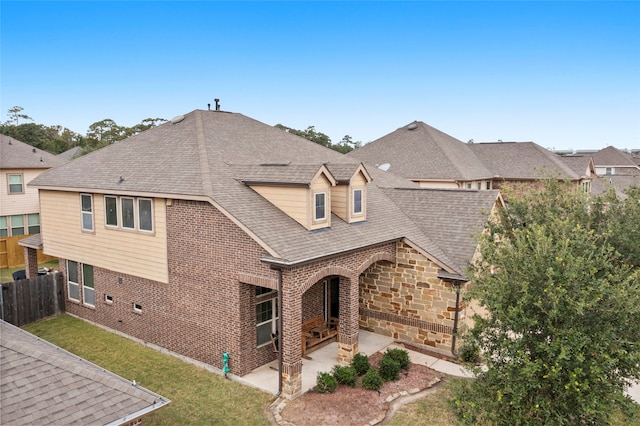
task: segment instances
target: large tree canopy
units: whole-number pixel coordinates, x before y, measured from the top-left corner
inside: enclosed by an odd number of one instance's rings
[[[640,242],[640,191],[636,188],[630,189],[627,200],[618,200],[611,196],[589,197],[554,179],[549,179],[542,189],[524,193],[519,197],[509,193],[509,204],[502,214],[502,222],[490,225],[490,231],[480,238],[481,259],[467,271],[473,278],[473,287],[468,296],[486,307],[487,315],[475,318],[475,326],[469,332],[465,345],[480,347],[487,369],[478,373],[477,378],[456,389],[452,401],[459,418],[471,424],[478,422],[501,425],[539,425],[606,424],[613,409],[633,402],[623,395],[630,379],[640,379],[640,275],[638,249]]]
[[[276,124],[275,127],[304,138],[318,144],[342,153],[347,153],[363,145],[358,141],[353,141],[351,136],[345,135],[338,144],[333,144],[329,136],[321,132],[316,131],[315,126],[309,126],[304,130],[299,130],[288,127],[281,124]]]

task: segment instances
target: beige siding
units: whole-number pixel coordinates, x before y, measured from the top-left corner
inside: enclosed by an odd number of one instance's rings
[[[331,188],[331,198],[332,202],[331,207],[332,212],[348,223],[349,219],[347,212],[348,207],[349,187],[348,185],[340,185],[340,184]]]
[[[166,283],[168,283],[166,213],[165,199],[157,199],[153,201],[154,211],[153,224],[155,233],[147,233],[105,228],[104,199],[103,194],[93,194],[94,210],[94,232],[90,233],[81,231],[80,197],[78,193],[40,190],[41,216],[41,231],[44,250],[46,254],[97,266],[111,270]]]
[[[414,181],[422,188],[445,189],[458,189],[458,187],[457,183],[453,182],[433,181]]]
[[[46,169],[11,169],[9,170],[2,170],[0,181],[0,216],[5,216],[22,214],[39,213],[38,192],[36,188],[26,186],[28,183]],[[9,195],[8,186],[8,174],[23,174],[23,184],[24,194],[15,194]]]
[[[304,187],[265,186],[260,186],[256,185],[251,188],[289,216],[307,228],[309,227],[308,198],[308,188]]]
[[[349,191],[349,204],[348,211],[350,220],[348,221],[351,223],[364,221],[366,220],[367,204],[366,180],[362,173],[358,173],[358,174],[354,176],[351,182],[351,187]],[[353,214],[353,190],[362,188],[362,214]]]

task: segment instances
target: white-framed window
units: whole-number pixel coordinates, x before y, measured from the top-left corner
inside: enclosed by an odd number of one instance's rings
[[[82,231],[93,231],[93,199],[92,195],[88,194],[81,194],[81,203],[82,225]]]
[[[326,219],[326,192],[314,193],[314,221],[321,221]]]
[[[105,294],[104,296],[104,300],[106,304],[113,304],[113,297],[114,296]]]
[[[16,236],[25,235],[24,219],[24,215],[14,215],[10,217],[11,223],[11,236]]]
[[[471,189],[471,183],[469,182],[467,183],[466,184],[466,189]]]
[[[613,171],[611,167],[606,167],[605,170],[605,174],[608,175],[612,175],[612,171]]]
[[[139,229],[142,231],[153,232],[153,208],[152,199],[140,198],[138,200],[138,211]]]
[[[105,222],[106,226],[110,226],[117,227],[118,225],[118,218],[117,197],[113,196],[104,196],[105,208]]]
[[[584,181],[583,180],[582,185],[583,192],[587,193],[587,194],[591,192],[591,181]]]
[[[8,174],[8,186],[9,194],[19,194],[24,193],[23,178],[23,174]]]
[[[481,190],[482,188],[482,184],[481,182],[477,182],[477,190]]]
[[[132,304],[133,310],[134,312],[142,314],[142,308],[141,304],[133,302],[135,303]]]
[[[39,213],[35,213],[33,214],[28,214],[27,216],[28,230],[28,234],[35,234],[40,233],[40,222]]]
[[[83,304],[91,306],[95,306],[95,298],[93,265],[82,264],[82,271],[83,279],[82,283],[83,291]]]
[[[8,235],[7,217],[5,216],[0,216],[0,237],[7,237]]]
[[[256,342],[257,346],[261,346],[271,342],[271,334],[277,331],[278,310],[277,301],[277,296],[270,299],[256,302],[256,316],[257,338]],[[260,294],[266,294],[274,291],[270,289],[266,289],[264,293]],[[263,288],[258,286],[257,290]]]
[[[125,229],[135,229],[135,221],[134,202],[134,198],[125,197],[121,197],[121,205],[122,227]]]
[[[153,200],[149,198],[123,197],[119,197],[111,195],[105,195],[105,225],[110,228],[117,228],[129,230],[136,230],[146,232],[153,232],[154,228],[153,217],[154,212],[153,207]]]
[[[486,184],[486,190],[491,190],[491,181],[487,181]]]
[[[353,214],[357,215],[363,213],[363,190],[361,189],[354,189],[353,192]]]
[[[67,260],[66,265],[67,276],[68,294],[68,298],[75,301],[79,302],[80,299],[79,292],[78,263],[71,260]]]

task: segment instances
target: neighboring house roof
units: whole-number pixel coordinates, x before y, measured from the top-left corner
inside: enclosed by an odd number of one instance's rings
[[[631,154],[622,151],[612,146],[609,146],[591,155],[593,156],[594,164],[598,167],[610,167],[623,168],[628,171],[624,174],[636,174],[640,175],[640,167],[636,158]]]
[[[410,240],[442,267],[452,272],[462,272],[464,266],[454,261],[383,192],[382,188],[399,187],[417,187],[413,183],[377,169],[367,170],[373,181],[367,187],[367,221],[350,225],[333,214],[330,228],[309,231],[242,182],[239,172],[246,165],[248,177],[306,182],[313,168],[307,165],[315,164],[315,172],[323,164],[340,179],[345,178],[347,170],[356,171],[361,164],[352,158],[238,113],[196,110],[152,129],[83,156],[67,164],[39,175],[29,184],[43,189],[130,194],[209,201],[262,246],[269,254],[264,260],[275,263],[292,264],[402,238]],[[276,171],[264,176],[259,164],[288,164],[296,171],[294,178],[286,178]]]
[[[593,163],[592,157],[589,155],[567,155],[558,157],[570,168],[579,176],[583,178],[592,178],[595,174],[595,167]]]
[[[72,159],[80,152],[81,148],[77,146],[57,155],[57,156],[66,160],[70,160]]]
[[[468,145],[482,163],[491,171],[492,177],[507,179],[543,179],[551,175],[563,179],[579,180],[582,174],[574,172],[558,155],[532,142],[499,142],[495,143],[477,143]]]
[[[368,164],[378,166],[389,163],[388,171],[412,180],[428,179],[449,180],[474,180],[491,178],[492,174],[478,159],[470,148],[471,144],[467,144],[420,121],[415,121],[389,134],[367,144],[347,154],[350,158],[356,158]]]
[[[69,160],[67,160],[19,141],[7,135],[0,135],[0,169],[46,169],[64,164]]]
[[[603,176],[593,180],[592,184],[591,193],[598,195],[604,193],[610,189],[614,190],[617,196],[621,199],[626,199],[627,195],[623,191],[632,186],[640,186],[640,175],[612,175],[610,176]]]
[[[70,424],[124,424],[158,409],[171,402],[164,398],[104,369],[3,321],[0,321],[0,340],[1,344],[0,369],[0,396],[1,400],[0,423],[16,425],[23,424],[53,424],[57,425]]]
[[[414,222],[418,224],[424,233],[430,236],[456,264],[464,268],[473,258],[477,245],[477,238],[483,229],[490,214],[496,203],[502,204],[498,190],[479,191],[414,188],[410,189],[388,189],[384,191]]]

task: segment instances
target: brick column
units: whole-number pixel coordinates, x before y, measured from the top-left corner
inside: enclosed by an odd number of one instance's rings
[[[280,338],[282,343],[281,346],[283,366],[281,379],[282,383],[282,396],[289,398],[293,398],[299,395],[302,390],[302,349],[301,345],[302,307],[302,295],[298,294],[298,290],[292,279],[291,275],[285,272],[283,276],[282,319],[282,326]]]
[[[340,309],[338,345],[338,360],[342,363],[350,363],[358,350],[359,316],[359,298],[358,277],[353,277],[349,278],[341,276],[339,285]]]
[[[37,250],[28,247],[24,247],[25,270],[27,278],[34,278],[38,276]]]

